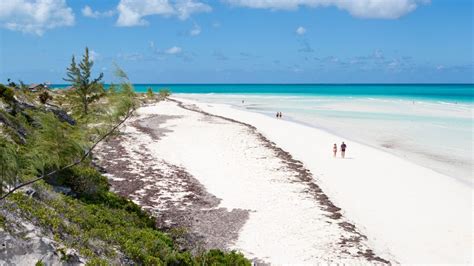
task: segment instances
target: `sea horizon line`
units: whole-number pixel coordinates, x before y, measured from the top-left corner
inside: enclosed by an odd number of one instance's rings
[[[348,86],[346,85],[354,86],[378,86],[382,85],[387,86],[406,86],[413,85],[434,86],[445,85],[468,86],[474,86],[474,83],[131,83],[134,85],[313,85],[320,86],[318,85],[331,86]],[[67,83],[48,83],[53,86],[71,85]],[[109,85],[115,83],[103,83]]]

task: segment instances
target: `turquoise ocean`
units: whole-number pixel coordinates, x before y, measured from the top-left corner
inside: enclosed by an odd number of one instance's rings
[[[227,104],[237,108],[272,116],[278,111],[282,112],[286,119],[330,132],[341,137],[341,141],[356,141],[391,153],[423,166],[448,175],[465,184],[473,186],[473,130],[474,84],[468,84],[297,84],[134,84],[136,92],[144,92],[150,87],[155,91],[164,88],[169,88],[175,96],[205,102]],[[57,89],[67,85],[55,85]]]

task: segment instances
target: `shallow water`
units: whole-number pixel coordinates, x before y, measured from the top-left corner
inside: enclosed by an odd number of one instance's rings
[[[466,184],[472,186],[473,142],[472,134],[473,124],[473,102],[468,100],[457,102],[442,101],[438,99],[398,97],[382,96],[349,96],[339,95],[335,96],[287,94],[242,94],[228,93],[206,94],[190,94],[180,93],[175,96],[207,102],[231,104],[235,107],[274,116],[277,111],[281,111],[286,119],[301,123],[328,131],[342,137],[341,141],[348,139],[363,143],[392,153],[426,167],[453,177]]]
[[[178,96],[207,102],[224,103],[248,110],[274,116],[277,111],[283,112],[284,118],[328,131],[342,137],[341,141],[348,139],[366,144],[392,153],[424,166],[453,177],[466,184],[473,186],[473,126],[474,84],[468,84],[303,84],[134,84],[136,92],[145,92],[149,87],[156,91],[162,88],[168,88]],[[68,85],[52,85],[56,88],[63,88]]]

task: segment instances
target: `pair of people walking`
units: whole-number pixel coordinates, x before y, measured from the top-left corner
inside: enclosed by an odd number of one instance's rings
[[[277,112],[276,115],[277,118],[281,118],[282,117],[282,113],[281,112]]]
[[[344,158],[345,158],[345,151],[347,146],[343,141],[340,147],[341,153],[341,157]],[[337,155],[337,150],[338,152],[337,144],[334,144],[333,149],[333,153],[335,158]]]

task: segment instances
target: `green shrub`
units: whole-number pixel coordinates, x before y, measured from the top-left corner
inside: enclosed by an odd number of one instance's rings
[[[5,189],[3,188],[7,185],[14,185],[17,181],[17,177],[19,170],[19,159],[17,151],[17,145],[16,145],[4,137],[5,136],[0,135],[0,195],[3,195]]]
[[[27,112],[31,118],[33,127],[31,134],[28,135],[26,148],[30,164],[35,166],[40,173],[46,170],[57,169],[61,167],[74,162],[83,155],[86,140],[82,128],[73,126],[65,122],[61,122],[52,112],[43,113],[37,111],[31,110]]]
[[[201,265],[241,265],[250,266],[251,264],[242,254],[235,251],[229,252],[231,253],[226,253],[220,250],[213,249],[207,252],[196,258],[196,261]]]
[[[189,252],[186,252],[178,253],[177,252],[171,255],[170,255],[165,259],[166,265],[172,266],[187,265],[197,265],[194,260],[192,256]]]
[[[165,99],[171,95],[171,91],[170,90],[166,88],[161,88],[163,89],[160,89],[158,93],[159,95],[160,100],[164,100]]]
[[[6,218],[2,215],[0,213],[0,228],[5,228],[6,220]]]
[[[62,195],[53,199],[40,201],[20,193],[16,193],[10,198],[27,218],[54,232],[56,240],[61,241],[68,247],[74,248],[89,259],[88,265],[101,265],[114,258],[116,248],[139,265],[250,265],[249,261],[244,258],[242,254],[234,252],[227,253],[217,250],[210,250],[195,258],[188,252],[181,252],[176,250],[170,237],[152,227],[136,212],[131,212],[124,208],[112,208],[105,204],[99,204],[87,203]],[[109,203],[113,204],[123,201],[118,197],[110,196]],[[100,259],[94,254],[102,254]]]
[[[35,265],[36,266],[45,266],[45,264],[46,263],[42,262],[42,260],[40,260],[36,262]]]
[[[66,170],[59,173],[45,180],[50,184],[70,187],[73,192],[79,197],[89,199],[101,198],[103,194],[107,193],[109,189],[109,185],[106,177],[104,176],[93,167],[79,165]]]
[[[60,196],[54,199],[42,201],[31,198],[19,193],[15,193],[10,198],[28,219],[34,221],[43,227],[55,232],[56,240],[63,241],[65,245],[77,249],[84,255],[95,256],[99,250],[102,255],[114,256],[114,250],[116,246],[129,257],[140,264],[147,264],[146,261],[164,261],[166,257],[174,253],[172,240],[163,233],[147,226],[135,213],[131,213],[123,209],[112,209],[103,205],[89,204],[64,196]],[[98,242],[93,239],[101,240],[104,244],[97,246]],[[95,252],[89,252],[92,248]]]
[[[107,266],[111,265],[107,262],[108,261],[100,258],[94,258],[90,260],[86,263],[86,266]]]
[[[151,87],[148,87],[147,90],[146,94],[148,98],[152,98],[154,97],[154,93]]]
[[[104,206],[108,208],[117,209],[122,209],[128,212],[136,215],[142,225],[142,226],[146,227],[155,228],[156,223],[154,218],[148,213],[142,209],[137,205],[130,200],[126,198],[112,192],[107,191],[97,195],[94,197],[84,197],[80,199],[87,203],[92,204],[96,204]]]
[[[53,99],[53,97],[49,94],[47,90],[43,90],[38,96],[39,99],[42,104],[46,104],[48,101]]]
[[[79,195],[85,197],[92,197],[100,195],[108,191],[109,185],[106,177],[105,177],[95,169],[91,167],[75,166],[72,171],[73,176],[66,181],[68,181],[67,185],[68,185]]]
[[[10,102],[14,100],[14,97],[15,93],[13,89],[4,85],[0,83],[0,98],[6,99],[5,100],[6,102]]]

